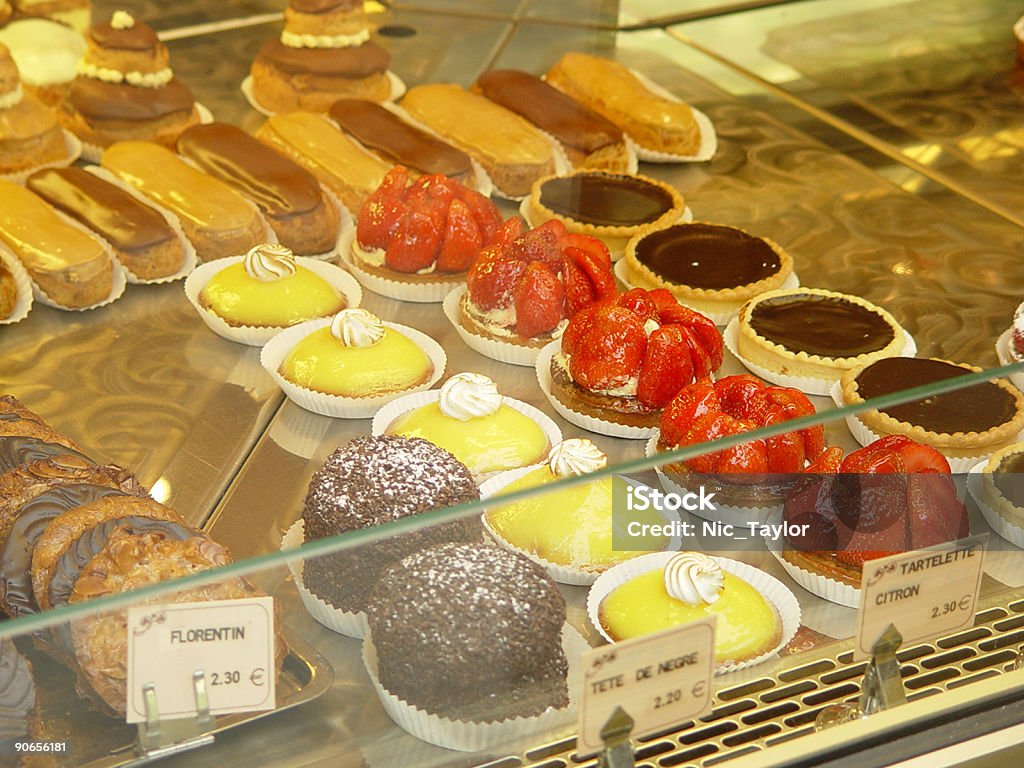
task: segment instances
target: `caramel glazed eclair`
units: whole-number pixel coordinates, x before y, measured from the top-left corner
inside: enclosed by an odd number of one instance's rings
[[[90,31],[85,55],[78,66],[78,72],[61,111],[61,119],[65,126],[87,143],[99,147],[105,147],[117,141],[129,139],[149,139],[171,147],[182,130],[200,120],[191,90],[175,77],[170,67],[168,51],[150,27],[122,11],[116,11],[109,23],[96,25]]]
[[[347,97],[384,101],[391,96],[391,83],[387,73],[390,57],[384,49],[369,39],[369,29],[362,0],[291,0],[285,11],[285,25],[281,36],[264,43],[254,61],[251,70],[253,94],[259,105],[272,112],[287,112],[301,110],[325,113],[336,98]]]
[[[177,151],[204,172],[224,182],[257,204],[281,243],[297,255],[311,256],[329,252],[335,247],[340,229],[340,216],[337,208],[329,199],[314,176],[295,162],[234,126],[218,122],[190,127],[180,136],[177,143]]]
[[[0,606],[10,617],[20,616],[142,587],[226,564],[231,560],[226,549],[191,527],[175,511],[151,499],[130,473],[113,465],[99,466],[10,396],[2,396],[0,402]],[[112,714],[124,717],[126,706],[125,674],[127,633],[125,614],[93,616],[61,626],[38,638],[42,648],[73,668],[78,678],[78,690]],[[163,602],[230,599],[262,594],[244,579],[233,578],[159,598]],[[279,666],[288,649],[278,633],[274,647]]]

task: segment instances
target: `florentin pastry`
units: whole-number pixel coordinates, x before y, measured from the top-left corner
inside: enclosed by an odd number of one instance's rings
[[[551,221],[525,232],[522,220],[515,216],[507,221],[489,246],[474,259],[467,278],[467,288],[459,307],[459,322],[464,329],[476,335],[517,345],[540,349],[562,333],[571,316],[590,304],[615,295],[616,288],[608,250],[599,239],[567,232],[559,221]]]
[[[571,232],[586,234],[602,239],[611,250],[621,252],[630,238],[654,228],[661,228],[677,222],[685,213],[684,199],[673,187],[650,177],[588,170],[575,172],[566,176],[552,176],[537,180],[532,186],[528,203],[530,220],[536,223],[557,219]]]
[[[282,152],[312,173],[342,201],[350,211],[358,211],[364,201],[379,185],[389,169],[389,164],[370,154],[354,142],[323,117],[309,112],[296,112],[272,116],[255,132],[257,138]]]
[[[23,743],[45,740],[45,732],[42,727],[32,666],[28,660],[19,653],[13,641],[5,637],[0,643],[0,737],[8,744]],[[37,763],[27,756],[12,752],[4,757],[4,768],[31,768],[37,765],[50,766],[49,762]]]
[[[469,156],[431,134],[404,121],[393,112],[374,102],[358,99],[340,99],[330,106],[329,116],[342,130],[352,136],[363,146],[390,163],[406,167],[412,176],[439,174],[472,187],[475,181]]]
[[[449,544],[413,553],[384,572],[374,590],[367,617],[378,661],[378,676],[382,687],[414,708],[446,718],[474,722],[492,722],[537,715],[548,709],[568,706],[566,679],[568,665],[561,641],[566,612],[564,598],[540,566],[509,550],[475,544]]]
[[[407,283],[449,281],[467,270],[483,246],[491,243],[503,222],[495,204],[473,190],[442,175],[424,175],[413,181],[405,166],[395,166],[359,210],[356,233],[352,248],[352,259],[358,267],[372,274]]]
[[[662,410],[684,385],[709,376],[721,366],[723,357],[721,336],[711,320],[679,304],[667,290],[633,289],[613,302],[599,302],[583,309],[573,316],[562,335],[560,349],[551,359],[551,395],[570,410],[617,424],[646,428],[657,426]]]
[[[284,29],[280,36],[264,43],[252,65],[252,84],[254,96],[260,105],[273,112],[304,110],[325,113],[337,98],[346,97],[383,101],[390,97],[392,87],[387,72],[391,57],[382,47],[369,40],[369,29],[361,0],[290,0],[286,8]]]
[[[374,526],[434,509],[441,509],[478,500],[479,492],[469,470],[448,452],[424,440],[393,436],[356,438],[330,455],[311,479],[302,514],[306,541],[319,539]],[[320,556],[305,561],[303,574],[306,588],[337,609],[354,613],[365,610],[369,596],[379,576],[388,566],[421,549],[446,542],[478,542],[480,533],[477,521],[465,519],[421,529],[329,555]]]
[[[667,288],[683,303],[705,313],[724,313],[738,310],[743,303],[759,294],[780,288],[793,271],[793,260],[783,249],[768,239],[751,236],[738,228],[704,223],[679,223],[668,227],[644,232],[632,238],[626,246],[625,261],[629,283],[644,288]]]
[[[335,247],[340,228],[340,218],[336,207],[328,198],[314,176],[289,158],[265,145],[237,127],[222,123],[192,126],[180,136],[176,144],[177,151],[206,173],[228,184],[254,202],[260,209],[277,236],[280,243],[299,255],[315,255],[329,252]]]
[[[678,155],[695,155],[700,146],[701,135],[692,110],[687,104],[663,98],[654,93],[627,68],[611,60],[576,52],[565,53],[547,73],[545,80],[605,117],[624,131],[642,148]]]
[[[829,448],[807,471],[809,481],[799,484],[786,500],[782,520],[792,527],[806,525],[804,535],[785,539],[782,555],[786,561],[803,569],[854,587],[860,586],[863,563],[881,557],[919,549],[963,538],[970,531],[967,511],[958,497],[948,461],[935,449],[899,435],[889,435],[843,457],[841,448]]]
[[[177,216],[184,232],[194,246],[199,257],[205,261],[246,252],[266,239],[266,223],[255,206],[226,184],[193,168],[168,149],[153,142],[123,141],[109,147],[103,152],[102,166],[146,197]]]
[[[0,181],[0,240],[17,256],[36,285],[55,303],[70,309],[84,308],[97,304],[110,296],[114,285],[114,264],[108,249],[95,237],[67,223],[41,198],[24,188],[8,182]]]
[[[284,379],[309,390],[339,397],[354,398],[376,397],[419,387],[429,381],[434,372],[434,366],[429,356],[413,340],[394,328],[386,326],[374,315],[364,309],[349,309],[338,312],[330,325],[314,331],[303,338],[289,351],[280,365],[279,372]]]
[[[739,663],[759,657],[775,648],[782,636],[782,623],[776,607],[746,580],[722,567],[716,558],[697,552],[680,552],[671,557],[664,565],[637,575],[613,588],[598,605],[598,617],[602,628],[613,640],[620,641],[653,633],[697,620],[711,614],[716,616],[714,651],[716,664]]]
[[[87,143],[99,147],[106,147],[118,141],[147,139],[171,147],[179,134],[200,119],[193,95],[188,87],[175,77],[170,67],[168,51],[150,27],[123,11],[116,11],[108,23],[95,25],[89,32],[87,52],[78,66],[78,74],[63,105],[61,116],[66,127]]]
[[[173,275],[182,269],[187,253],[181,239],[162,214],[117,186],[80,168],[71,168],[41,170],[27,179],[26,186],[53,206],[97,233],[111,246],[118,259],[131,273],[144,280],[156,279]]]
[[[18,68],[7,47],[0,43],[0,174],[7,174],[37,167],[66,158],[67,152],[64,136],[54,110],[44,104],[34,95],[23,90]]]
[[[684,386],[663,410],[659,427],[658,451],[667,452],[730,435],[740,434],[816,413],[814,406],[803,393],[795,389],[768,385],[748,373],[724,377],[714,382],[702,380]],[[813,464],[825,449],[823,424],[753,441],[681,461],[667,463],[663,470],[685,487],[694,482],[714,487],[720,501],[737,506],[756,506],[781,500],[780,478],[767,476],[802,472],[808,462]]]
[[[42,417],[25,407],[12,395],[0,395],[0,441],[13,437],[29,438],[49,444],[69,449],[73,452],[78,450],[78,446],[69,438],[51,428]],[[23,463],[51,454],[42,453],[31,445],[17,447],[12,444],[0,449],[0,473]]]
[[[506,402],[491,379],[478,373],[461,373],[453,376],[441,387],[438,399],[408,411],[385,426],[384,434],[425,439],[451,453],[478,478],[487,474],[531,465],[545,459],[551,447],[547,434],[538,423]]]
[[[1024,394],[1003,380],[995,380],[879,410],[868,411],[858,414],[860,421],[877,435],[902,435],[935,448],[949,457],[965,457],[985,455],[1016,441],[1024,427]],[[842,397],[845,404],[854,404],[899,391],[932,384],[982,370],[976,367],[937,359],[905,358],[885,358],[856,369],[845,371],[841,377]]]
[[[506,543],[531,556],[556,565],[595,575],[620,562],[643,553],[634,538],[634,547],[627,551],[615,550],[613,536],[626,533],[622,525],[617,526],[613,513],[613,484],[622,480],[608,476],[566,488],[555,486],[546,493],[506,504],[499,504],[500,496],[529,488],[552,484],[566,478],[588,474],[607,466],[608,457],[590,440],[572,437],[554,446],[544,463],[528,469],[525,473],[500,488],[494,506],[489,507],[484,516],[488,529]],[[657,511],[631,511],[628,521],[661,526],[665,521]],[[646,540],[652,550],[664,549],[669,543],[668,537],[652,537]],[[560,575],[553,573],[555,579],[560,581]]]
[[[516,70],[492,70],[479,75],[472,89],[507,109],[520,115],[531,123],[552,136],[562,145],[570,162],[574,167],[615,172],[627,172],[629,163],[629,154],[623,132],[607,119],[532,74]]]
[[[860,367],[876,360],[901,354],[905,347],[905,333],[887,311],[859,297],[813,288],[769,290],[747,302],[740,310],[738,320],[738,351],[743,358],[763,368],[783,375],[835,380],[842,371]]]
[[[496,188],[506,195],[516,197],[528,194],[532,183],[537,179],[555,172],[555,161],[552,146],[546,138],[521,117],[477,94],[471,93],[456,84],[424,84],[410,89],[401,102],[401,106],[413,117],[477,160],[491,178]]]
[[[1009,523],[1019,528],[1024,528],[1024,443],[1015,443],[999,450],[990,457],[983,470],[982,479],[982,489],[983,497],[988,506]]]
[[[227,266],[213,275],[199,291],[198,299],[200,306],[212,312],[233,327],[286,328],[308,320],[329,316],[346,308],[346,297],[325,279],[297,261],[290,250],[279,244],[261,244],[250,249],[242,260]]]

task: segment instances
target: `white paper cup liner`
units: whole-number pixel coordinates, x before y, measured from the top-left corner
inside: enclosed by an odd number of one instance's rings
[[[76,135],[67,130],[62,130],[65,148],[65,156],[19,171],[0,175],[0,180],[2,180],[21,185],[25,184],[29,176],[41,170],[49,168],[60,168],[70,166],[83,154],[83,145]]]
[[[967,479],[967,487],[969,493],[976,503],[984,518],[989,525],[997,534],[1017,547],[1024,549],[1024,529],[1008,521],[987,503],[984,497],[983,488],[983,482],[984,468],[988,462],[985,460],[974,465],[969,471]]]
[[[280,332],[264,345],[260,355],[260,362],[289,399],[301,407],[318,414],[335,418],[358,419],[370,418],[384,405],[407,394],[429,389],[443,376],[446,364],[446,356],[442,347],[432,338],[414,328],[385,321],[384,325],[408,337],[427,354],[433,365],[433,372],[427,381],[413,388],[371,397],[355,398],[336,396],[310,390],[286,380],[278,371],[289,351],[303,338],[314,331],[330,325],[334,318],[323,318],[302,323]]]
[[[123,264],[128,282],[134,284],[159,284],[176,281],[185,277],[195,269],[198,259],[194,247],[183,231],[176,215],[144,196],[134,188],[123,182],[112,173],[98,165],[85,166],[86,171],[119,188],[147,207],[157,211],[165,220],[175,233],[183,247],[184,255],[181,265],[177,271],[165,276],[147,279],[140,278],[133,273]]]
[[[445,296],[442,307],[445,315],[463,341],[473,350],[496,361],[522,366],[534,366],[540,349],[516,344],[498,339],[494,339],[481,336],[464,327],[461,322],[461,301],[467,290],[466,284],[462,284]]]
[[[801,587],[812,594],[834,603],[859,610],[861,603],[861,589],[830,578],[826,576],[808,571],[784,559],[782,552],[774,547],[768,547],[769,551],[776,558],[787,574],[791,578]]]
[[[396,115],[404,122],[426,133],[451,146],[447,139],[428,126],[418,121],[400,106],[392,102],[384,102],[381,106]],[[470,157],[470,161],[474,174],[474,183],[470,186],[485,197],[491,197],[494,192],[493,182],[481,164],[474,158]]]
[[[373,292],[395,300],[419,303],[438,303],[443,301],[446,295],[460,285],[464,284],[465,275],[453,275],[453,279],[426,283],[401,282],[368,272],[355,262],[352,252],[356,234],[355,226],[351,226],[342,236],[339,248],[342,261],[363,287]]]
[[[0,319],[0,325],[15,324],[26,318],[30,312],[33,304],[33,284],[26,270],[14,254],[7,250],[5,246],[0,246],[0,263],[4,264],[11,273],[15,281],[16,300],[12,312],[5,318]]]
[[[29,276],[32,283],[34,299],[47,306],[66,311],[86,311],[103,307],[111,303],[123,295],[127,283],[125,270],[115,256],[111,247],[102,237],[70,217],[54,208],[56,215],[71,227],[78,230],[102,245],[112,263],[112,283],[110,291],[104,299],[86,307],[68,307],[60,304],[48,296],[40,286]]]
[[[530,214],[529,196],[525,196],[519,206],[519,212],[521,216],[527,223],[531,229],[534,228],[545,222],[537,222]],[[626,284],[624,268],[621,272],[618,270],[619,263],[626,253],[623,249],[613,249],[609,248],[609,253],[612,261],[615,265],[614,270],[616,276]],[[675,223],[688,223],[693,221],[693,214],[690,208],[686,205],[682,214]],[[631,285],[627,287],[635,287]]]
[[[255,110],[265,116],[272,117],[277,113],[262,105],[256,97],[254,92],[252,76],[248,74],[240,83],[240,89],[248,104]],[[401,98],[406,91],[406,84],[393,72],[389,70],[385,72],[391,86],[391,91],[386,101],[390,102]],[[339,98],[343,97],[339,94]]]
[[[691,510],[690,514],[712,521],[719,521],[744,528],[748,523],[757,521],[766,522],[769,517],[782,510],[782,503],[765,506],[754,505],[748,506],[723,504],[716,501],[714,511],[701,509]],[[692,492],[693,488],[688,488],[677,483],[670,474],[665,471],[664,465],[654,467],[659,479],[665,491],[682,495]],[[659,428],[645,445],[645,454],[649,459],[658,456],[657,446],[660,435]]]
[[[619,424],[602,420],[576,411],[562,404],[551,392],[551,382],[550,365],[552,357],[560,350],[561,340],[554,340],[538,352],[535,370],[540,387],[545,396],[559,415],[574,425],[592,432],[609,436],[630,439],[647,439],[655,433],[657,427],[638,427]]]
[[[507,742],[533,737],[572,722],[575,716],[575,694],[582,682],[580,655],[590,647],[577,631],[567,625],[563,629],[562,645],[569,665],[567,680],[569,705],[561,709],[550,709],[535,717],[517,717],[505,720],[481,723],[452,720],[419,709],[386,690],[379,680],[377,655],[370,632],[363,638],[363,658],[368,674],[384,708],[395,723],[408,733],[426,742],[449,749],[468,752],[479,752]]]
[[[703,314],[714,322],[719,327],[727,326],[738,315],[739,307],[731,310],[713,312],[695,305],[688,303],[684,297],[674,296],[679,303]],[[627,289],[639,287],[629,280],[628,265],[624,260],[617,260],[613,268],[614,274]],[[799,278],[795,273],[791,273],[780,286],[780,289],[794,289],[800,287]]]
[[[105,148],[101,146],[82,141],[80,155],[81,159],[94,164],[100,164]],[[211,111],[204,105],[195,101],[195,106],[199,119],[199,124],[208,124],[214,122],[214,117]]]
[[[371,429],[372,436],[382,436],[391,424],[399,417],[418,408],[440,401],[440,389],[406,394],[384,405],[374,414]],[[529,404],[506,396],[501,402],[538,424],[547,438],[549,446],[557,445],[562,439],[561,431],[554,421],[540,410]],[[500,472],[492,472],[474,476],[478,484]]]
[[[332,606],[314,594],[305,586],[303,577],[304,569],[304,561],[300,559],[288,560],[287,565],[304,606],[312,617],[323,626],[345,636],[360,639],[366,634],[366,612],[346,612]],[[281,549],[286,550],[298,548],[304,543],[304,521],[300,518],[289,527],[282,540]]]
[[[793,376],[777,373],[749,361],[738,352],[739,321],[735,316],[727,325],[723,334],[723,340],[726,347],[744,367],[761,378],[773,384],[797,389],[807,394],[825,396],[829,395],[835,383],[839,381],[842,372],[837,369],[834,376],[828,379]],[[903,330],[905,341],[903,348],[898,356],[903,357],[914,357],[917,352],[916,342],[908,332]]]
[[[692,155],[681,155],[662,152],[637,144],[637,152],[639,159],[646,162],[661,163],[673,163],[702,162],[710,160],[717,151],[717,137],[713,123],[705,114],[689,104],[700,134],[701,140],[698,150]],[[636,70],[630,70],[646,88],[655,94],[665,99],[679,103],[685,103],[682,99]]]
[[[883,437],[872,430],[857,416],[846,416],[846,423],[852,435],[860,445],[865,447]],[[975,456],[961,457],[953,457],[946,454],[941,449],[935,448],[948,460],[952,474],[967,474],[977,463],[985,461],[991,456],[992,452]],[[828,393],[839,408],[848,405],[843,400],[840,382],[836,382]],[[1016,440],[1024,439],[1024,431],[1017,436]]]
[[[184,286],[186,297],[209,328],[227,340],[251,346],[262,346],[286,328],[280,327],[233,326],[200,303],[200,293],[205,286],[217,273],[230,266],[244,261],[245,256],[234,256],[214,260],[200,265],[187,278]],[[361,288],[354,278],[338,266],[311,258],[295,256],[296,266],[302,266],[325,280],[343,295],[349,308],[358,307],[362,300]]]
[[[999,338],[996,344],[996,348],[998,359],[1001,365],[1008,365],[1017,362],[1012,357],[1010,353],[1010,344],[1012,333],[1012,328],[1006,330]],[[1010,381],[1019,389],[1024,391],[1024,373],[1016,373],[1009,376]]]
[[[799,629],[801,621],[801,609],[795,596],[782,582],[767,573],[745,563],[727,558],[713,557],[724,570],[744,580],[760,593],[777,610],[781,623],[781,635],[776,645],[768,651],[756,657],[737,663],[724,663],[716,667],[715,674],[721,675],[754,666],[765,661],[776,654],[789,643]],[[614,643],[601,624],[599,617],[600,604],[614,589],[635,578],[653,570],[661,569],[675,556],[676,552],[662,552],[639,556],[616,566],[600,576],[591,588],[587,598],[587,610],[591,623],[608,642]]]

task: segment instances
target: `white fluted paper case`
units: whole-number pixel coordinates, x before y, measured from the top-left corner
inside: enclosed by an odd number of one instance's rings
[[[447,361],[443,348],[432,338],[413,328],[385,321],[383,325],[404,335],[426,353],[433,366],[433,372],[426,382],[410,389],[374,396],[357,398],[337,396],[311,390],[289,381],[279,374],[280,366],[291,349],[305,336],[332,323],[333,318],[324,318],[300,324],[277,334],[261,349],[260,362],[289,399],[304,409],[323,415],[337,418],[356,419],[371,418],[383,406],[407,394],[429,389],[443,376]]]
[[[26,270],[18,259],[4,247],[0,245],[0,263],[5,265],[14,278],[16,296],[15,305],[6,318],[0,318],[0,325],[14,324],[26,318],[31,310],[33,303],[33,285]]]
[[[520,366],[534,367],[541,348],[521,345],[495,338],[490,338],[479,335],[465,328],[461,322],[461,301],[467,290],[466,284],[462,284],[445,296],[443,303],[443,310],[447,318],[463,341],[473,350],[496,361]]]
[[[213,260],[198,266],[187,278],[184,286],[186,297],[209,328],[218,335],[230,341],[253,346],[262,346],[286,329],[279,327],[232,326],[214,312],[202,306],[199,295],[208,282],[220,271],[244,260],[246,256],[240,255]],[[362,291],[357,281],[340,267],[314,258],[295,256],[295,265],[306,268],[326,281],[344,296],[347,308],[358,308],[362,301]]]
[[[987,503],[982,490],[984,469],[989,460],[985,460],[976,464],[970,469],[967,480],[967,486],[969,494],[974,500],[986,521],[999,536],[1008,541],[1018,548],[1024,549],[1024,529],[1008,521]]]
[[[549,709],[538,716],[528,717],[516,717],[492,722],[476,722],[453,720],[419,709],[384,688],[379,679],[377,653],[372,641],[372,634],[368,631],[363,640],[363,660],[374,688],[384,708],[395,723],[413,736],[431,744],[456,751],[476,752],[557,728],[572,723],[576,715],[576,692],[582,684],[580,655],[590,647],[580,634],[568,624],[563,627],[562,646],[568,662],[567,685],[570,705],[560,709]]]
[[[777,611],[781,625],[780,639],[772,649],[756,657],[737,663],[727,663],[716,666],[715,673],[720,675],[752,667],[769,659],[786,646],[795,635],[801,624],[801,609],[795,596],[782,582],[767,573],[745,563],[727,558],[714,556],[722,569],[745,581],[760,593]],[[587,610],[591,623],[608,642],[615,642],[606,632],[600,621],[599,612],[601,603],[614,589],[635,578],[653,570],[662,569],[677,552],[661,552],[641,556],[618,565],[601,575],[591,588],[587,598]]]
[[[314,619],[322,625],[340,634],[357,639],[362,639],[366,632],[366,612],[346,612],[332,606],[311,592],[304,583],[304,562],[300,557],[286,562],[305,608]],[[286,550],[298,548],[304,543],[304,521],[300,518],[288,528],[282,540],[281,549]]]
[[[589,431],[609,436],[630,439],[647,439],[655,433],[657,427],[637,427],[618,424],[587,415],[576,411],[561,403],[552,393],[552,383],[550,371],[551,358],[560,350],[560,340],[555,340],[543,348],[538,355],[535,367],[536,376],[542,392],[559,415],[576,426]]]

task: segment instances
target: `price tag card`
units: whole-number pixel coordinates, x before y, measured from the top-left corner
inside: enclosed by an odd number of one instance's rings
[[[201,669],[205,674],[211,714],[219,714],[273,709],[275,705],[275,642],[273,597],[258,597],[241,599],[169,604],[161,606],[139,606],[128,609],[127,692],[127,723],[145,722],[143,685],[154,683],[160,719],[171,719],[196,715],[193,672]]]
[[[987,533],[942,545],[869,561],[864,564],[862,574],[862,599],[854,658],[860,660],[870,657],[872,647],[890,623],[902,634],[904,646],[936,637],[972,625],[980,586]]]
[[[712,698],[711,681],[714,668],[714,634],[716,617],[712,614],[704,619],[657,633],[593,649],[582,656],[583,690],[579,710],[580,752],[595,752],[605,747],[600,733],[618,706],[634,720],[633,735],[650,732],[703,714],[710,706]]]

